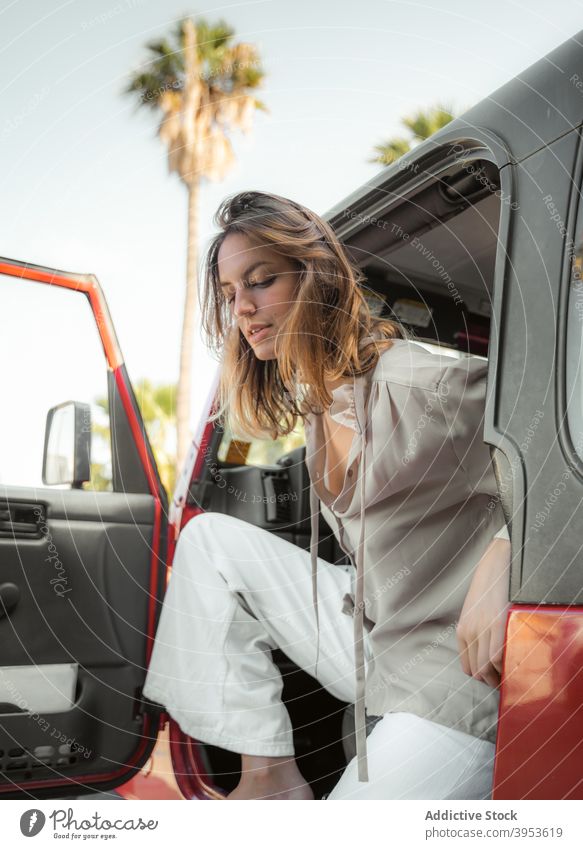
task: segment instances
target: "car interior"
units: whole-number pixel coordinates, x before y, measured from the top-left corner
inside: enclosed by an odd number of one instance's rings
[[[398,319],[416,341],[429,346],[440,346],[459,358],[468,354],[487,357],[501,206],[507,201],[500,189],[500,172],[487,158],[449,162],[428,174],[415,175],[398,195],[387,192],[384,199],[385,210],[378,212],[361,206],[358,216],[347,210],[344,220],[353,224],[341,238],[350,256],[365,274],[364,293],[374,314]],[[289,439],[263,445],[247,443],[216,425],[201,478],[191,484],[188,500],[191,506],[229,514],[266,529],[308,550],[310,537],[309,486],[300,431],[291,450]],[[293,664],[279,648],[272,652],[284,680],[283,697],[292,721],[298,766],[311,785],[317,799],[328,793],[355,752],[352,706],[339,701],[323,689],[313,677]],[[216,786],[228,792],[239,782],[241,756],[209,745],[200,744],[205,771]],[[319,556],[334,564],[350,562],[320,515]],[[237,499],[236,492],[256,493],[260,498]],[[371,729],[376,719],[368,718]]]

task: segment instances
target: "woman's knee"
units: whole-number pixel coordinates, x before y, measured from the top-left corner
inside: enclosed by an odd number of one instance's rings
[[[216,536],[217,539],[224,539],[228,530],[235,528],[239,529],[242,524],[252,528],[239,519],[228,514],[222,513],[215,511],[206,511],[193,516],[182,528],[179,536],[179,540],[185,535],[188,537],[196,536],[202,533],[210,533]]]
[[[234,522],[239,526],[240,521],[226,514],[213,511],[207,511],[196,515],[187,521],[181,530],[178,541],[178,546],[182,540],[189,541],[191,545],[200,545],[203,538],[206,546],[209,542],[216,543],[220,543],[231,538],[230,531],[234,530]]]
[[[216,512],[206,512],[191,518],[184,526],[179,537],[175,558],[190,563],[195,570],[213,568],[227,580],[241,589],[266,589],[302,579],[309,580],[309,555],[298,547],[265,530],[237,518]]]
[[[218,514],[210,511],[208,512],[202,512],[190,518],[181,529],[179,536],[179,541],[189,537],[195,536],[205,529],[205,531],[211,526],[215,524],[215,518]]]
[[[209,511],[194,516],[183,526],[177,544],[173,567],[182,568],[186,566],[190,572],[215,568],[222,573],[229,568],[229,563],[235,568],[239,559],[236,553],[241,550],[237,543],[236,531],[241,529],[233,527],[233,523],[238,521],[225,514]]]
[[[213,537],[216,537],[216,514],[209,512],[205,512],[192,517],[182,528],[177,543],[173,563],[173,571],[186,564],[191,568],[203,563],[212,549]]]

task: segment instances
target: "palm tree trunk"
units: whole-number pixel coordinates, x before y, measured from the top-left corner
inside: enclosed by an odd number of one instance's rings
[[[199,176],[193,175],[188,188],[188,234],[186,284],[183,319],[176,408],[177,444],[176,469],[176,479],[178,480],[188,451],[191,437],[189,425],[192,371],[192,359],[197,299],[198,267],[198,220]]]

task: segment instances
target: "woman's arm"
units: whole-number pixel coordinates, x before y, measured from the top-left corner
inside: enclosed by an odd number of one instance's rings
[[[506,621],[509,607],[509,571],[511,555],[511,546],[509,540],[499,537],[494,537],[476,567],[460,616],[457,627],[457,637],[460,650],[462,667],[465,673],[494,687],[498,687],[500,683]]]

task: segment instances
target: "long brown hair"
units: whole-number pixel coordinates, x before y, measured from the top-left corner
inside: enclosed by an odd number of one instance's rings
[[[373,316],[360,288],[365,276],[350,260],[331,227],[313,211],[284,197],[256,191],[246,191],[226,198],[218,208],[213,221],[221,230],[211,241],[206,257],[202,298],[202,326],[207,346],[220,356],[221,370],[218,392],[218,408],[210,419],[225,421],[236,434],[275,438],[288,434],[299,419],[328,408],[333,400],[324,383],[341,377],[354,378],[374,367],[382,350],[390,346],[393,338],[408,335],[397,322]],[[257,244],[266,246],[292,261],[297,266],[298,278],[297,296],[275,340],[275,360],[259,360],[230,313],[227,301],[221,290],[218,274],[218,252],[229,233],[243,234]],[[376,339],[363,344],[363,340],[372,333]]]

